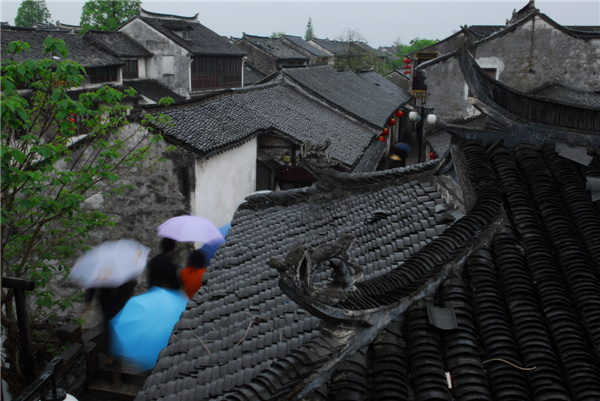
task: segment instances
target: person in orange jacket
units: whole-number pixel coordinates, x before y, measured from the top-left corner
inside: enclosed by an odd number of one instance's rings
[[[199,250],[194,250],[190,255],[187,261],[185,268],[180,271],[180,278],[182,286],[188,297],[190,300],[196,294],[202,285],[202,277],[206,270],[206,259],[203,253]]]

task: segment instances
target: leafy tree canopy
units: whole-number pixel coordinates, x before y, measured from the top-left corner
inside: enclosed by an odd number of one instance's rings
[[[82,27],[81,34],[85,34],[89,29],[107,31],[112,31],[116,29],[125,22],[138,14],[138,7],[141,3],[141,0],[112,0],[108,1],[104,0],[91,0],[85,2],[82,8],[80,23]]]
[[[398,58],[404,59],[407,55],[417,51],[421,50],[434,44],[440,41],[437,39],[422,39],[417,37],[411,40],[408,45],[403,45],[398,53]]]
[[[390,70],[404,66],[404,58],[410,54],[428,47],[438,42],[438,39],[422,39],[417,37],[411,40],[408,45],[403,45],[398,42],[394,42],[394,48],[399,49],[396,55],[396,59],[388,62]]]
[[[14,22],[16,26],[31,27],[36,23],[47,24],[52,23],[51,19],[51,15],[47,7],[45,0],[23,0],[20,5]]]
[[[70,94],[69,89],[82,87],[86,73],[79,64],[66,58],[67,52],[64,41],[50,37],[43,43],[48,58],[39,60],[14,57],[30,49],[27,43],[11,42],[2,56],[0,109],[1,133],[0,161],[1,171],[1,276],[33,281],[36,289],[27,296],[34,303],[27,309],[31,323],[46,321],[59,311],[68,309],[81,298],[81,292],[75,292],[69,297],[60,299],[48,286],[61,281],[68,274],[72,257],[83,252],[90,231],[114,224],[109,216],[84,204],[86,200],[97,194],[107,195],[130,188],[118,183],[120,177],[152,166],[161,159],[150,154],[153,143],[162,140],[144,124],[156,120],[151,116],[127,130],[129,107],[123,104],[124,96],[134,96],[134,90],[121,91],[107,86],[95,90],[89,89],[77,96]],[[13,291],[2,287],[1,322],[6,341],[3,345],[10,368],[3,369],[2,376],[14,390],[22,381],[19,365],[19,336]],[[34,354],[49,357],[43,343]],[[38,360],[42,367],[49,360]]]
[[[275,32],[275,31],[269,36],[272,38],[276,39],[286,34],[284,33],[286,32]]]
[[[306,29],[304,39],[307,41],[309,41],[315,38],[316,37],[314,31],[312,20],[312,19],[310,16],[306,27]]]

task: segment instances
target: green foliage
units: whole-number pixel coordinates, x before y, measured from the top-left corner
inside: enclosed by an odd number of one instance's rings
[[[281,37],[281,36],[285,35],[285,32],[275,32],[274,30],[270,36],[270,38],[276,39]]]
[[[408,55],[417,51],[421,50],[434,44],[440,41],[437,39],[422,39],[417,37],[411,40],[408,45],[401,45],[401,47],[397,54],[397,59],[392,61],[389,63],[392,70],[396,68],[401,67],[404,65],[403,59]],[[397,44],[396,47],[400,47]]]
[[[112,31],[116,29],[125,22],[138,14],[138,7],[141,3],[141,0],[91,0],[85,2],[82,8],[80,23],[82,27],[80,34],[84,35],[89,29],[107,31]]]
[[[159,161],[150,155],[152,144],[163,139],[142,124],[138,129],[124,129],[128,124],[129,107],[123,105],[123,100],[134,95],[134,90],[119,91],[109,86],[83,92],[76,98],[70,96],[67,90],[80,87],[84,81],[85,71],[78,63],[65,59],[68,53],[63,40],[48,37],[44,43],[47,59],[15,61],[13,55],[29,51],[29,44],[20,42],[11,42],[2,58],[0,111],[1,125],[1,269],[2,277],[12,277],[34,281],[36,289],[27,296],[35,302],[28,312],[31,323],[40,322],[59,311],[73,307],[82,298],[78,291],[68,298],[58,298],[47,286],[51,281],[55,283],[67,275],[74,255],[81,254],[90,231],[115,224],[105,214],[84,205],[85,200],[99,193],[108,194],[126,188],[119,185],[119,177],[149,167]],[[18,336],[13,292],[2,288],[2,327],[8,338],[4,346],[9,353],[9,361],[18,360]],[[169,123],[165,117],[146,116],[144,122],[153,123],[157,119]],[[11,363],[11,369],[18,369],[18,363]]]
[[[16,26],[31,27],[36,23],[47,24],[51,24],[51,16],[46,4],[45,0],[23,0],[20,5],[16,15],[14,23]]]
[[[313,26],[312,19],[310,16],[306,27],[306,29],[304,39],[307,41],[309,41],[315,38],[316,37]]]

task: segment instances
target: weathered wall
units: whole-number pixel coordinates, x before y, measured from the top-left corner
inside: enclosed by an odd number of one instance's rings
[[[179,147],[172,151],[166,152],[167,142],[163,141],[154,145],[151,159],[161,156],[165,157],[166,161],[160,162],[153,166],[146,164],[144,168],[131,173],[121,175],[119,183],[134,186],[121,194],[110,196],[96,195],[86,203],[86,206],[96,209],[112,217],[115,222],[115,226],[92,232],[91,244],[98,244],[105,241],[129,238],[135,240],[152,249],[150,258],[159,252],[158,245],[160,239],[157,234],[157,229],[160,224],[171,217],[183,214],[191,214],[191,195],[195,188],[194,171],[195,155],[189,151]],[[186,253],[184,244],[177,258],[180,264],[184,264]],[[139,129],[139,125],[134,123],[126,128],[124,135]],[[138,131],[137,136],[143,135],[143,131]]]
[[[120,30],[138,42],[155,56],[146,59],[146,77],[155,79],[178,94],[187,97],[190,89],[190,70],[191,60],[188,56],[187,51],[149,26],[139,19],[134,19],[119,29]],[[164,69],[163,56],[173,56],[173,71],[168,71]]]
[[[541,18],[537,17],[522,25],[513,31],[489,41],[482,42],[476,49],[475,53],[477,60],[494,56],[504,59],[504,70],[499,74],[498,79],[509,86],[527,92],[546,83],[556,83],[587,90],[592,89],[600,89],[600,39],[584,39],[572,36],[556,28]]]
[[[538,16],[511,31],[480,43],[472,52],[478,64],[483,68],[496,68],[499,81],[519,91],[528,92],[551,83],[565,85],[587,91],[592,90],[600,90],[600,39],[583,39],[572,36],[554,27]],[[455,55],[428,63],[424,66],[428,83],[427,107],[433,107],[438,118],[438,124],[468,118],[478,114],[477,110],[470,103],[467,86]]]
[[[231,222],[232,217],[240,202],[249,194],[255,191],[256,181],[257,139],[255,138],[240,147],[208,159],[198,159],[195,164],[196,190],[193,203],[192,214],[207,218],[219,227]]]

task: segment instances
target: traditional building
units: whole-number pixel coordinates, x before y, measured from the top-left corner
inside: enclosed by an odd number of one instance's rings
[[[186,97],[216,89],[241,87],[243,82],[243,66],[245,53],[225,39],[198,22],[197,15],[188,17],[151,13],[140,8],[140,14],[126,23],[117,30],[133,38],[154,56],[146,59],[146,76],[155,80],[180,95]]]
[[[277,38],[255,36],[244,33],[242,38],[234,44],[248,54],[248,63],[263,74],[267,75],[271,74],[284,67],[305,66],[309,64],[310,59],[305,52],[300,52],[291,47]]]
[[[290,47],[299,52],[304,54],[309,57],[309,64],[331,64],[333,58],[333,54],[323,49],[318,48],[302,38],[297,36],[288,35],[284,35],[280,37],[281,41]]]
[[[86,74],[84,87],[95,87],[106,84],[118,85],[123,83],[123,73],[124,61],[99,47],[85,38],[80,37],[75,31],[54,27],[46,29],[14,27],[2,25],[1,30],[1,47],[3,55],[7,49],[10,42],[16,41],[27,42],[30,47],[30,51],[16,56],[16,60],[34,59],[39,60],[50,57],[44,50],[44,41],[49,37],[63,40],[68,50],[67,59],[75,61],[85,68]]]
[[[238,208],[226,241],[217,252],[204,285],[184,311],[137,400],[288,400],[476,399],[480,400],[595,399],[600,398],[600,325],[600,184],[600,118],[596,96],[570,94],[570,102],[552,100],[549,90],[544,97],[528,95],[489,78],[467,48],[457,54],[458,67],[485,121],[479,125],[445,125],[447,145],[438,158],[415,166],[361,174],[335,171],[319,147],[304,144],[301,161],[320,179],[316,187],[249,196]]]
[[[434,109],[440,123],[464,120],[475,116],[479,113],[471,104],[472,95],[458,65],[458,49],[463,46],[464,40],[472,44],[469,48],[478,64],[492,78],[516,90],[527,93],[533,93],[550,84],[563,85],[585,91],[599,91],[600,85],[597,76],[600,70],[600,36],[596,27],[565,27],[554,21],[534,7],[534,2],[530,1],[527,6],[515,13],[505,26],[483,26],[463,27],[462,31],[412,55],[414,62],[418,60],[419,53],[434,54],[434,58],[429,58],[414,69],[413,89],[425,89],[425,92],[412,95],[426,96],[427,107]],[[426,88],[416,88],[425,78],[427,83]]]

